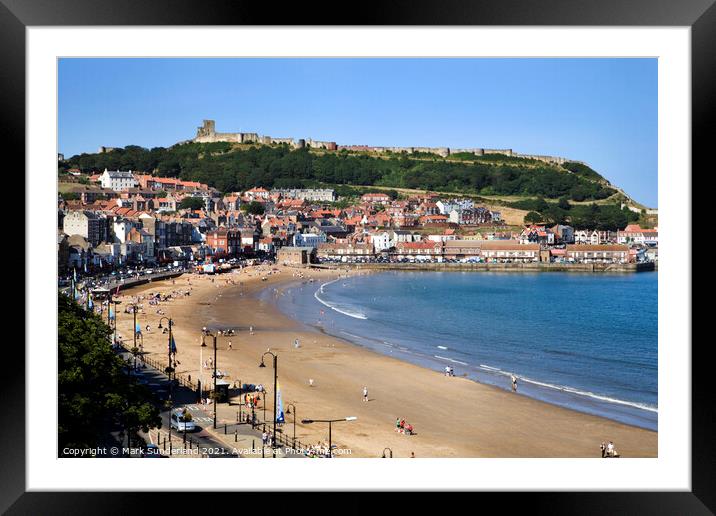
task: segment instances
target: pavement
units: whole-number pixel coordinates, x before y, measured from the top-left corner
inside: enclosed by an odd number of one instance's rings
[[[128,371],[137,381],[146,385],[162,400],[168,400],[171,387],[172,409],[186,408],[191,414],[196,426],[196,431],[184,433],[170,428],[170,420],[171,410],[163,404],[160,410],[162,428],[139,434],[148,442],[158,446],[162,455],[174,458],[183,457],[208,457],[259,458],[272,456],[270,447],[262,447],[262,432],[264,427],[262,421],[254,429],[249,423],[237,423],[238,419],[247,413],[244,407],[223,403],[217,404],[217,429],[213,424],[213,404],[205,405],[197,403],[197,392],[187,387],[176,384],[170,385],[166,374],[146,364],[141,368],[142,362],[139,356],[136,360],[138,368],[134,369],[135,359],[131,353],[122,350],[117,353],[129,364]],[[277,458],[293,458],[302,456],[277,447]],[[263,413],[263,406],[254,411],[259,422]],[[266,429],[270,429],[273,423],[269,420],[266,424]],[[267,417],[272,412],[267,409]]]

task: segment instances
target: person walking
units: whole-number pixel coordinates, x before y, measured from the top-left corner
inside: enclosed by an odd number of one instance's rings
[[[366,402],[368,401],[368,393],[367,386],[364,386],[363,391],[363,401]]]
[[[228,349],[229,351],[232,350],[232,343],[229,339],[228,344]]]
[[[512,391],[515,392],[517,391],[517,378],[513,373],[511,376],[512,387]]]
[[[603,458],[607,457],[606,456],[606,446],[604,441],[602,441],[600,446],[601,456]]]

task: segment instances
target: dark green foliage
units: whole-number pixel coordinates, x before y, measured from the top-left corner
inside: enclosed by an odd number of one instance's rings
[[[179,207],[181,209],[200,210],[204,208],[205,204],[204,200],[198,197],[186,197],[180,202]]]
[[[626,208],[622,209],[617,204],[606,204],[570,205],[569,209],[563,209],[561,201],[553,204],[542,199],[529,199],[510,203],[508,206],[529,211],[524,222],[544,222],[548,224],[567,224],[580,229],[592,229],[616,231],[623,229],[628,224],[637,221],[640,216]],[[531,220],[536,218],[535,212],[539,216],[539,220]],[[530,221],[526,220],[529,215]]]
[[[144,431],[162,426],[158,410],[153,403],[152,394],[147,387],[136,384],[122,371],[126,369],[123,360],[110,349],[110,329],[97,315],[89,313],[64,294],[58,294],[58,440],[60,453],[64,447],[84,448],[97,446],[112,428],[119,426],[134,432],[140,429]]]
[[[256,201],[252,201],[248,203],[241,205],[241,210],[245,213],[256,215],[263,215],[265,211],[264,205]]]
[[[564,197],[578,201],[603,199],[615,193],[613,189],[596,181],[602,177],[583,165],[573,166],[578,172],[570,173],[559,167],[529,159],[499,155],[472,156],[472,162],[461,162],[459,153],[448,160],[435,155],[390,154],[387,159],[345,152],[314,154],[305,149],[292,150],[286,146],[240,146],[233,148],[227,143],[196,144],[192,143],[166,148],[143,149],[134,145],[102,154],[84,154],[70,158],[67,162],[89,173],[109,169],[151,171],[160,176],[169,176],[206,183],[223,192],[240,191],[256,186],[271,188],[308,187],[320,185],[369,185],[482,195],[537,195],[549,198]]]
[[[537,212],[531,211],[525,216],[524,221],[525,223],[529,224],[534,223],[538,223],[543,221],[543,218],[541,214]]]
[[[588,166],[584,164],[576,162],[566,162],[561,166],[575,174],[591,179],[596,180],[602,179],[602,177],[595,171]]]

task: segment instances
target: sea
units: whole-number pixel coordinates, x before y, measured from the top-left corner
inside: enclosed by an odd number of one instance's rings
[[[382,353],[442,372],[450,365],[456,375],[511,391],[511,374],[517,376],[517,393],[557,405],[657,431],[658,415],[658,333],[657,314],[658,272],[621,274],[458,272],[424,272],[392,271],[338,279],[322,283],[306,281],[290,285],[281,291],[266,291],[263,295],[277,304],[280,310],[307,326]]]

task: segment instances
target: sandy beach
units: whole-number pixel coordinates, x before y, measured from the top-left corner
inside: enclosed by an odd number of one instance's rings
[[[278,374],[284,409],[292,402],[297,410],[296,438],[308,444],[327,440],[328,424],[301,425],[300,419],[335,419],[356,415],[358,420],[333,424],[333,441],[344,453],[337,456],[380,457],[384,448],[391,448],[395,457],[478,457],[600,457],[600,442],[611,440],[622,457],[657,457],[658,433],[558,407],[505,390],[458,377],[446,377],[442,373],[397,360],[310,329],[280,313],[271,303],[256,297],[265,288],[281,290],[288,283],[313,279],[315,287],[348,271],[298,269],[276,265],[250,268],[215,276],[184,275],[176,279],[147,284],[120,293],[118,332],[131,347],[132,315],[124,312],[127,303],[150,292],[177,293],[175,298],[150,307],[146,299],[139,301],[144,310],[136,317],[142,328],[145,353],[157,361],[167,362],[167,335],[157,328],[161,310],[173,319],[179,363],[177,374],[197,379],[202,373],[200,365],[201,327],[238,329],[236,336],[218,338],[218,369],[228,372],[230,382],[261,384],[272,390],[274,373],[269,360],[266,368],[258,368],[262,354],[269,349],[278,355]],[[417,435],[407,436],[394,431],[398,416],[413,425]],[[237,406],[219,405],[219,416],[229,420],[235,417]],[[286,414],[285,434],[292,435],[294,414]],[[271,420],[272,394],[269,390],[267,417]],[[212,380],[209,370],[202,371],[207,384]],[[363,386],[367,386],[369,402],[363,401]],[[207,346],[202,357],[205,361],[212,352]],[[300,348],[294,348],[294,339],[299,339]]]

